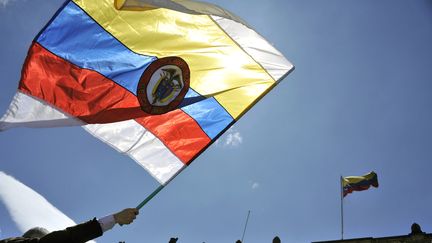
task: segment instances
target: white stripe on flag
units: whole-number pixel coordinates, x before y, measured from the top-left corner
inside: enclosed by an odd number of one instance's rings
[[[68,126],[81,126],[94,136],[108,144],[120,152],[128,155],[144,168],[160,183],[164,185],[185,166],[161,141],[134,120],[131,120],[107,124],[92,124],[86,125],[84,122],[61,111],[47,103],[36,98],[18,91],[15,95],[8,110],[0,121],[0,131],[16,127],[45,127]]]
[[[16,127],[30,127],[35,128],[46,127],[69,126],[80,126],[84,124],[83,122],[67,114],[62,112],[44,101],[18,91],[15,95],[8,109],[5,114],[0,120],[0,131]]]
[[[152,133],[148,131],[134,120],[129,120],[120,122],[108,124],[90,124],[83,127],[94,136],[108,144],[120,152],[128,155],[151,174],[160,184],[164,185],[172,179],[179,171],[183,169],[185,165],[156,137]]]
[[[211,16],[214,21],[248,54],[265,69],[272,76],[275,81],[280,81],[294,66],[277,50],[261,36],[253,30],[242,24],[229,19],[216,16]]]

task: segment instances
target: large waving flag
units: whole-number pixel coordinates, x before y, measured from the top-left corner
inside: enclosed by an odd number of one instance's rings
[[[23,68],[18,90],[7,112],[0,121],[0,131],[15,127],[82,126],[90,133],[119,151],[131,157],[164,186],[188,165],[292,70],[293,66],[283,55],[240,19],[227,11],[210,4],[186,0],[68,0],[35,39],[31,46]]]
[[[378,188],[379,185],[378,182],[377,174],[373,171],[363,176],[352,176],[344,177],[342,178],[343,194],[344,198],[347,194],[354,192],[352,191],[361,191],[369,189],[372,186]]]

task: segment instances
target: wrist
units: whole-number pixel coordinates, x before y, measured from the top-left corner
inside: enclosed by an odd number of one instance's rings
[[[106,216],[100,219],[98,219],[98,221],[101,227],[103,233],[113,228],[116,223],[116,221],[114,215],[108,215],[110,216]]]

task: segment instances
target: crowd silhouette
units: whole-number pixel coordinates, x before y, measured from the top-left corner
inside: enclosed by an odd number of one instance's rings
[[[277,236],[275,236],[272,241],[272,243],[281,243],[281,239]],[[178,239],[177,237],[175,238],[170,238],[169,242],[167,243],[177,243]],[[241,240],[237,240],[236,243],[242,243],[242,241]],[[121,242],[119,243],[123,243],[125,242]],[[204,241],[203,243],[205,243]]]

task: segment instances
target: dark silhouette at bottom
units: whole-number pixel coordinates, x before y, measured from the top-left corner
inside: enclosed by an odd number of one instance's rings
[[[179,238],[170,238],[169,243],[176,243],[178,239]]]
[[[273,243],[281,243],[281,241],[279,237],[277,236],[275,236],[272,242]]]

